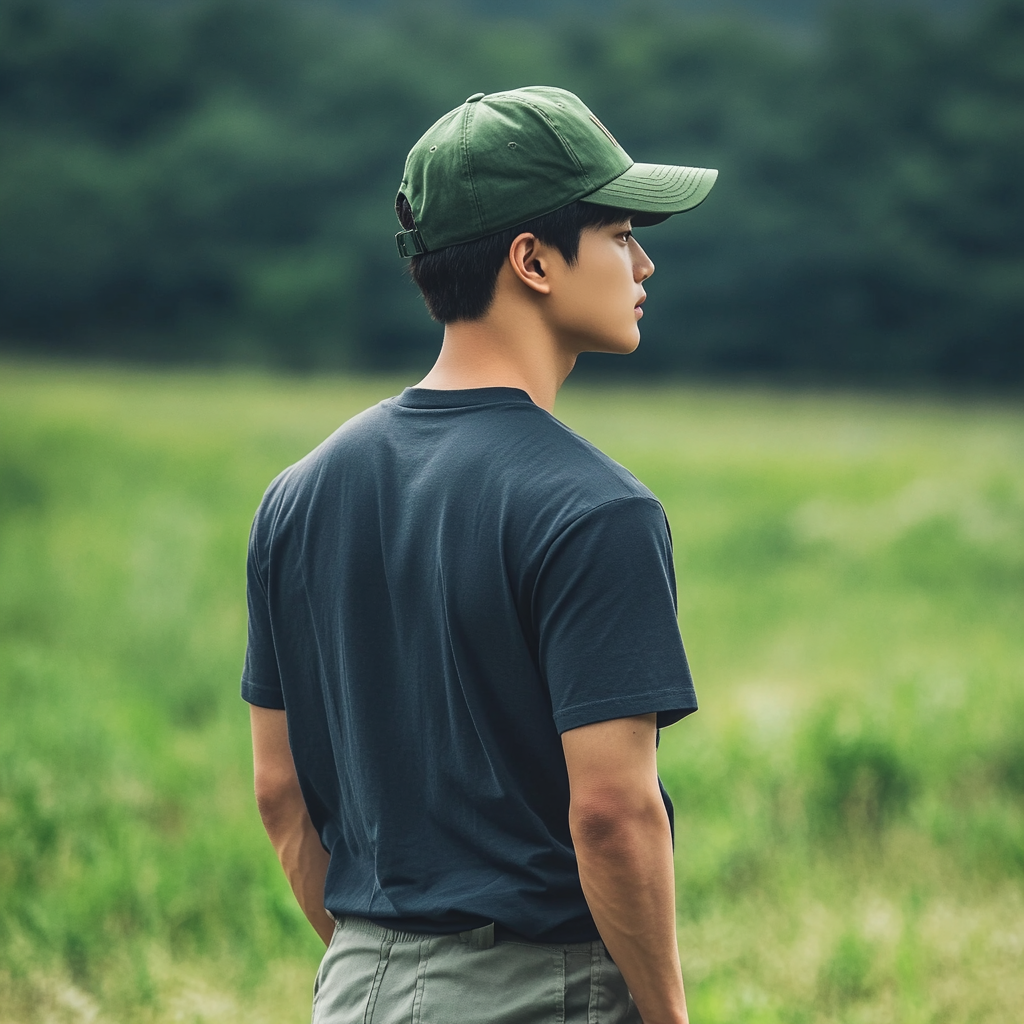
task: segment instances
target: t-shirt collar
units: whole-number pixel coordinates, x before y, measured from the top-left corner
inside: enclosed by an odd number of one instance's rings
[[[466,389],[440,390],[415,387],[407,387],[394,401],[404,408],[423,409],[451,409],[500,403],[520,403],[533,404],[529,395],[522,389],[511,387],[490,387]]]

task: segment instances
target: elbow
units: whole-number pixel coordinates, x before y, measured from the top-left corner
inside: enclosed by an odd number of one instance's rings
[[[597,850],[618,846],[626,832],[625,823],[609,806],[588,805],[581,807],[570,807],[570,829],[574,843],[578,847]]]
[[[614,853],[639,842],[645,842],[652,832],[668,830],[667,814],[659,794],[655,801],[647,794],[620,793],[604,791],[573,799],[570,805],[569,823],[574,844],[589,851]]]
[[[257,773],[254,782],[254,788],[257,807],[261,820],[269,833],[298,805],[304,806],[300,789],[296,778],[270,773]]]

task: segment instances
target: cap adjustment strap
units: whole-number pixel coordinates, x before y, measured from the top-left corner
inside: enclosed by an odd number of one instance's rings
[[[397,233],[395,237],[400,257],[410,258],[416,255],[426,253],[427,249],[417,229],[413,229]]]

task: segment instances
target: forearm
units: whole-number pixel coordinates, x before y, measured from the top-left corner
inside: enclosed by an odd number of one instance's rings
[[[286,713],[282,710],[250,706],[250,715],[253,743],[255,795],[260,816],[294,894],[306,917],[325,943],[329,944],[333,931],[333,923],[323,905],[324,887],[329,860],[310,819],[302,794],[289,744]]]
[[[329,859],[311,822],[300,794],[292,794],[290,798],[281,799],[272,807],[261,806],[261,815],[267,832],[297,902],[310,923],[326,944],[330,943],[334,925],[323,905],[324,887]]]
[[[669,825],[660,797],[640,811],[588,830],[585,817],[576,820],[573,833],[583,890],[603,941],[622,973],[645,1024],[685,1024],[688,1020],[676,938],[673,855]]]

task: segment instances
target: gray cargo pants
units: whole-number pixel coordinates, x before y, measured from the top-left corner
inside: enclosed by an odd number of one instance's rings
[[[358,917],[340,918],[316,979],[311,1024],[642,1024],[621,974],[600,941],[564,945],[535,943],[514,939],[495,939],[493,925],[451,935],[425,935],[391,931]]]

